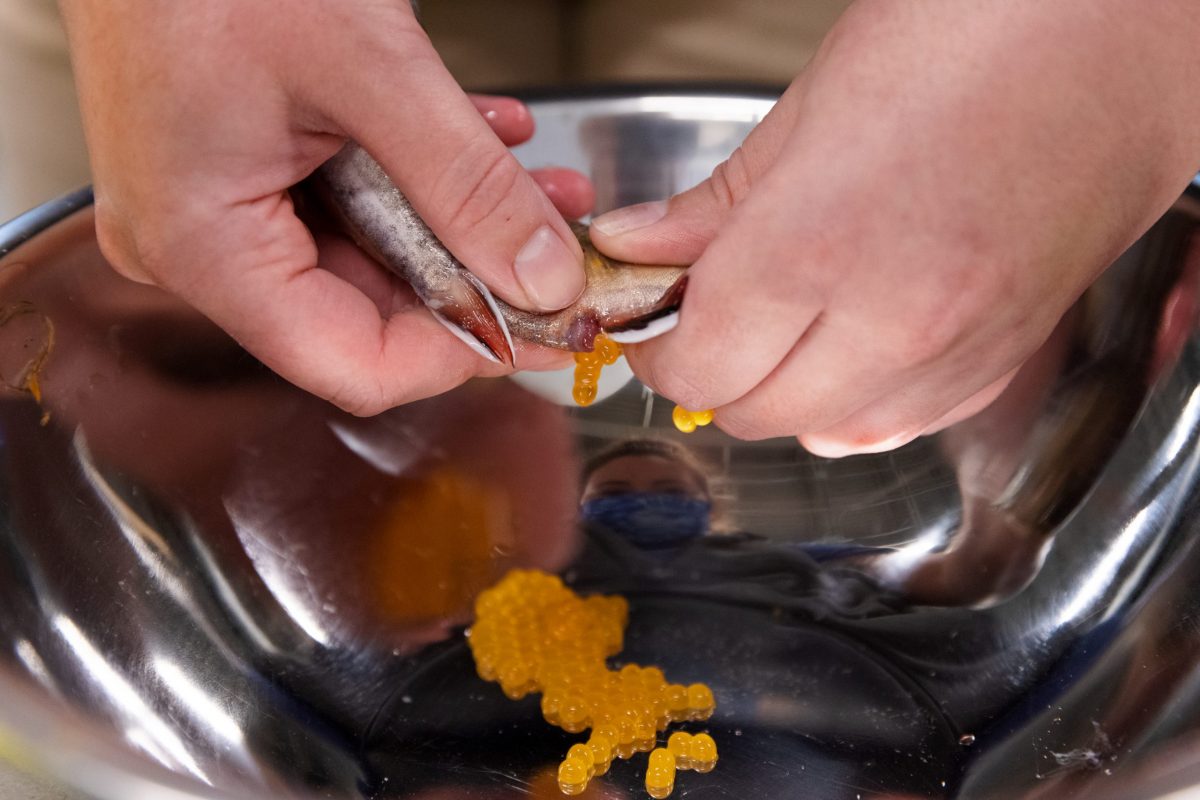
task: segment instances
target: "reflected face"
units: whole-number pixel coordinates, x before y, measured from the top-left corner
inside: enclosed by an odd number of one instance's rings
[[[674,460],[655,455],[629,455],[613,459],[594,471],[588,480],[581,497],[581,504],[597,498],[621,494],[640,493],[675,494],[697,500],[708,500],[708,495],[700,478],[688,467]]]

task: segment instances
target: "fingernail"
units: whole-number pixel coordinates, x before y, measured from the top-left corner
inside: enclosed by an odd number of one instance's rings
[[[819,457],[832,459],[841,458],[854,454],[856,452],[844,443],[840,441],[812,435],[800,436],[800,444],[812,454]]]
[[[592,220],[592,225],[604,235],[615,236],[649,226],[662,219],[667,213],[668,204],[664,201],[652,201],[614,210],[601,215]]]
[[[577,299],[584,289],[585,279],[581,261],[547,224],[536,230],[519,251],[514,262],[514,271],[534,310],[543,311],[553,311],[565,307]]]
[[[811,434],[800,437],[801,445],[814,455],[827,458],[841,458],[852,455],[873,454],[886,452],[897,449],[909,443],[917,438],[917,434],[902,434],[872,443],[851,443],[844,441]]]

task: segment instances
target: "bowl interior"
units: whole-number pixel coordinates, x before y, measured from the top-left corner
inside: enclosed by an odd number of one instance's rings
[[[0,499],[0,692],[0,729],[27,760],[94,796],[400,798],[558,796],[554,770],[573,737],[542,723],[536,696],[515,703],[476,675],[463,635],[475,596],[514,566],[560,572],[579,592],[623,593],[633,610],[619,662],[655,663],[683,682],[707,681],[718,695],[718,712],[708,724],[722,751],[718,770],[680,775],[678,788],[708,796],[936,797],[980,787],[1031,798],[1051,781],[1073,792],[1086,769],[1044,769],[1076,746],[1103,754],[1087,709],[1117,714],[1149,687],[1096,701],[1085,683],[1135,674],[1193,605],[1187,594],[1187,508],[1194,480],[1195,387],[1196,207],[1185,197],[1078,303],[1001,399],[976,418],[890,453],[831,460],[810,456],[792,439],[738,442],[712,426],[684,436],[670,422],[673,404],[632,381],[588,409],[563,408],[509,380],[474,381],[450,393],[363,420],[346,415],[279,380],[202,317],[160,291],[117,278],[97,252],[90,209],[76,198],[0,228]],[[768,95],[658,92],[532,99],[538,135],[516,151],[526,166],[574,166],[597,185],[597,210],[665,197],[704,178],[771,108]],[[713,534],[680,547],[650,550],[616,531],[577,524],[581,464],[615,442],[667,440],[691,453],[714,495]],[[1018,754],[1039,720],[1029,698],[1050,696],[1076,711],[1031,762]],[[640,797],[643,765],[617,765],[586,797]],[[1122,735],[1139,736],[1169,713],[1161,696],[1144,717],[1122,716]],[[1130,763],[1149,764],[1187,731],[1142,746]],[[1095,657],[1066,677],[1054,671],[1089,641]],[[891,187],[877,213],[904,201],[903,187]],[[1121,619],[1127,643],[1105,621]]]

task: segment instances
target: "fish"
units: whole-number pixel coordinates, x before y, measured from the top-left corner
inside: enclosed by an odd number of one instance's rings
[[[624,344],[646,341],[675,327],[687,282],[686,267],[631,264],[611,259],[599,252],[589,239],[586,225],[569,223],[583,250],[587,287],[573,304],[557,312],[537,313],[515,308],[494,295],[470,269],[458,260],[441,242],[375,160],[357,144],[350,142],[313,174],[316,194],[349,236],[370,256],[407,282],[427,309],[456,336],[484,358],[515,368],[514,338],[540,345],[575,352],[591,352],[600,333]]]

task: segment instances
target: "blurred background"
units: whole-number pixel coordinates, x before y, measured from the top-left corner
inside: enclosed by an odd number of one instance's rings
[[[88,164],[64,34],[54,0],[3,0],[0,4],[0,221],[5,221],[30,208],[89,182]]]
[[[483,0],[425,0],[421,3],[423,22],[451,72],[467,88],[497,91],[600,83],[719,82],[784,87],[811,57],[824,33],[849,4],[848,0],[658,0],[652,4],[635,0],[514,0],[500,4]],[[76,104],[66,39],[54,0],[3,0],[0,4],[0,222],[89,182],[87,155]]]

